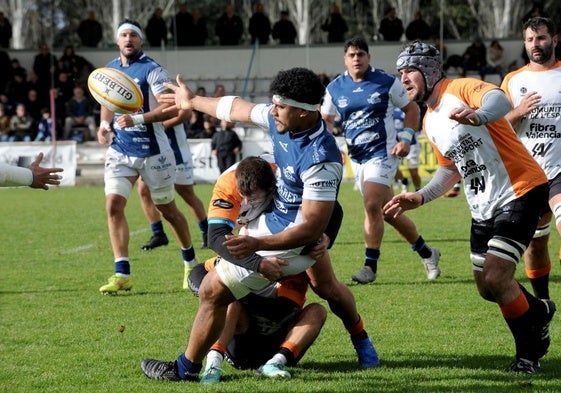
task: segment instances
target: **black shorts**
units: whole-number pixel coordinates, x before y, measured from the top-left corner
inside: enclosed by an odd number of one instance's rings
[[[284,342],[289,328],[285,327],[270,335],[262,335],[249,333],[234,336],[233,340],[228,345],[226,353],[227,361],[234,367],[240,369],[256,369],[262,365],[277,353],[281,344]]]
[[[514,200],[497,211],[492,219],[480,221],[472,219],[470,241],[471,252],[475,254],[486,254],[489,240],[495,237],[500,237],[516,241],[527,247],[532,239],[539,220],[543,212],[543,205],[547,205],[549,185],[545,184],[536,187],[521,197]]]

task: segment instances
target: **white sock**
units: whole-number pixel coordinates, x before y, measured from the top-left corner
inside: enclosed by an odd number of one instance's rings
[[[207,356],[205,368],[205,371],[210,369],[211,367],[218,368],[220,369],[224,356],[219,352],[215,350],[210,350]]]
[[[281,366],[285,366],[287,362],[287,361],[286,357],[282,354],[280,353],[276,353],[268,362],[267,360],[266,364],[274,364],[272,363],[283,365]]]

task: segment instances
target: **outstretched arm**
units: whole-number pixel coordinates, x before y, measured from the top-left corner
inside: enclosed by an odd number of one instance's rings
[[[0,163],[0,186],[28,186],[32,188],[41,188],[47,190],[49,189],[48,185],[60,185],[61,176],[56,173],[63,171],[63,168],[44,168],[39,166],[43,158],[43,153],[40,153],[29,168],[23,168],[2,163]]]
[[[167,103],[171,105],[166,111],[179,109],[184,110],[196,110],[207,114],[218,119],[225,120],[232,122],[238,122],[251,123],[250,115],[251,111],[255,104],[235,96],[213,97],[204,97],[195,95],[183,81],[180,75],[177,76],[177,86],[167,83],[163,84],[174,92],[172,93],[163,93],[158,102]]]

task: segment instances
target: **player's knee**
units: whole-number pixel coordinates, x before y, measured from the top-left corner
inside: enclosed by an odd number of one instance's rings
[[[170,185],[165,187],[152,189],[151,191],[152,199],[155,205],[163,205],[171,203],[174,199],[175,191],[173,185]]]

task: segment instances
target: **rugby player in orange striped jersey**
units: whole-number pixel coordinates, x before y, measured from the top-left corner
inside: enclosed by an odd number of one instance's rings
[[[386,214],[398,215],[407,210],[416,208],[443,195],[461,178],[465,183],[465,194],[472,214],[470,247],[470,254],[475,280],[480,296],[486,300],[497,303],[503,316],[513,335],[516,349],[515,359],[508,368],[510,372],[535,373],[540,369],[539,359],[546,354],[550,344],[549,325],[555,311],[555,305],[552,301],[537,299],[515,280],[515,272],[518,262],[531,240],[540,218],[541,208],[547,201],[548,188],[546,175],[524,147],[505,118],[511,107],[503,91],[491,84],[473,78],[447,79],[443,72],[439,52],[434,46],[417,41],[406,46],[397,59],[397,68],[410,99],[427,103],[427,110],[423,123],[423,129],[432,145],[440,165],[430,182],[420,190],[395,196],[383,207]]]

